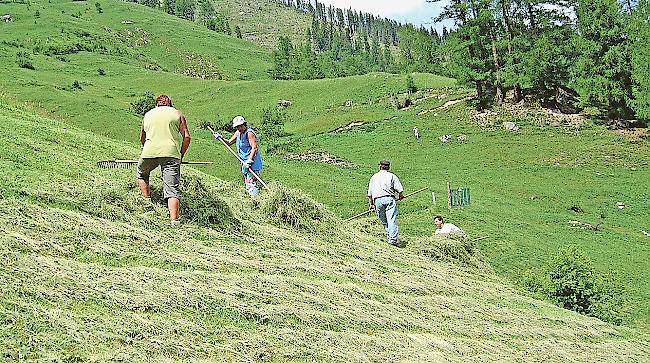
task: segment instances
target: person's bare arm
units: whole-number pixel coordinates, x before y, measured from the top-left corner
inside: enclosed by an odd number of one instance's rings
[[[140,134],[140,139],[142,146],[144,146],[146,139],[146,134],[144,130],[144,126],[142,124]]]
[[[227,145],[232,145],[236,142],[237,132],[235,132],[231,137],[231,138],[227,140],[224,137],[224,141],[225,141]]]
[[[189,147],[191,140],[191,136],[187,125],[187,121],[184,115],[179,111],[179,118],[180,120],[179,131],[183,137],[182,145],[180,151],[181,155],[181,159],[184,157]]]
[[[253,132],[248,132],[247,136],[250,144],[252,148],[249,158],[249,160],[254,160],[255,156],[258,151],[258,144],[255,136]]]

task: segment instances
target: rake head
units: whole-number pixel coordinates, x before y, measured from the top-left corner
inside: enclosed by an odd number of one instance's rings
[[[127,168],[135,164],[139,161],[133,160],[118,160],[112,159],[110,160],[102,160],[97,162],[97,166],[101,168]]]

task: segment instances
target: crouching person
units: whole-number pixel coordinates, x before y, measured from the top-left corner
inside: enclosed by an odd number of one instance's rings
[[[160,166],[163,180],[163,198],[166,202],[170,213],[171,226],[179,225],[181,193],[179,187],[181,161],[189,147],[191,137],[187,126],[187,122],[182,112],[172,107],[171,99],[165,95],[160,95],[156,100],[156,107],[145,114],[141,128],[140,141],[143,146],[137,169],[137,182],[145,198],[150,198],[151,194],[149,178],[151,171]],[[179,145],[178,134],[182,135],[182,144]]]
[[[239,155],[242,161],[242,166],[241,170],[246,190],[250,196],[257,196],[260,190],[260,183],[257,179],[251,172],[252,171],[259,176],[262,170],[262,158],[258,143],[258,137],[255,131],[247,126],[246,120],[241,116],[236,116],[232,122],[232,127],[237,130],[229,140],[224,140],[228,145],[232,145],[236,143]]]

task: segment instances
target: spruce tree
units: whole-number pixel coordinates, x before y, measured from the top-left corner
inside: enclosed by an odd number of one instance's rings
[[[634,87],[634,95],[635,99],[632,106],[638,118],[645,120],[650,120],[650,0],[640,0],[633,14],[635,19],[631,23],[632,31],[630,32],[632,35],[632,72],[633,78],[636,83]]]
[[[581,98],[581,104],[596,107],[610,119],[631,117],[633,113],[630,107],[632,96],[632,85],[631,64],[628,36],[624,22],[621,5],[615,0],[579,0],[577,7],[579,36],[578,43],[580,54],[576,68],[578,75],[575,84]]]

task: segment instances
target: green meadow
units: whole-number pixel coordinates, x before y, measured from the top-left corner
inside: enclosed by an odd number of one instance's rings
[[[271,81],[269,50],[133,3],[101,0],[102,14],[92,2],[51,0],[0,4],[0,12],[14,15],[15,22],[0,24],[0,113],[3,149],[0,203],[6,232],[2,239],[1,302],[5,359],[70,360],[364,361],[387,360],[434,361],[643,361],[650,353],[647,334],[650,328],[650,258],[649,187],[650,155],[645,138],[615,132],[586,118],[570,119],[533,107],[512,107],[477,115],[465,99],[473,93],[453,80],[430,74],[412,74],[419,92],[406,96],[406,75],[379,74],[309,81]],[[186,170],[182,229],[169,230],[163,205],[143,206],[134,183],[134,169],[96,169],[97,160],[138,158],[140,117],[129,106],[146,94],[167,94],[187,116],[193,138],[187,159],[215,161],[213,166]],[[553,254],[566,245],[577,245],[602,272],[617,271],[627,290],[622,328],[555,307],[530,295],[521,286],[530,275],[539,274]],[[266,153],[262,178],[275,186],[258,201],[245,198],[236,160],[201,126],[209,122],[220,127],[241,113],[254,129],[260,125],[262,109],[275,108],[279,100],[290,100],[284,138],[261,141],[263,152],[280,143],[273,153]],[[340,220],[365,210],[367,181],[386,157],[409,192],[426,186],[431,189],[400,203],[400,233],[409,244],[404,250],[388,249],[375,218],[363,218],[347,224]],[[434,233],[433,217],[438,214],[464,229],[471,238],[486,237],[466,248],[430,237]],[[447,209],[446,185],[471,188],[472,204],[464,209]],[[325,152],[353,163],[351,168],[321,162],[289,160],[290,155]],[[17,67],[18,52],[29,52],[34,69]],[[521,128],[517,133],[503,129],[503,121],[515,121]],[[414,105],[400,109],[394,106],[410,96]],[[582,228],[571,220],[598,226],[597,230]],[[423,137],[416,141],[411,130],[418,126]],[[452,135],[450,142],[439,141],[440,135]]]

